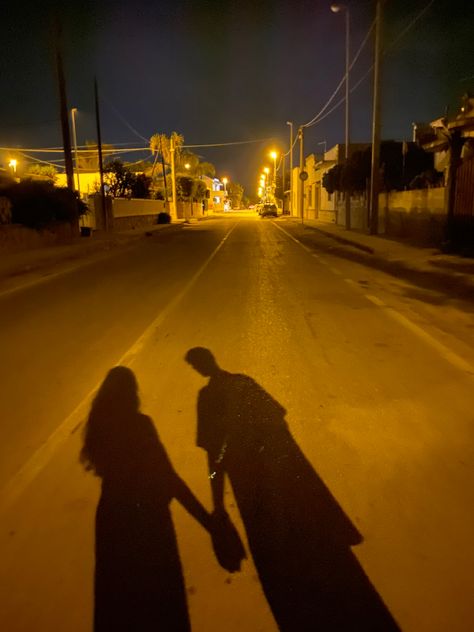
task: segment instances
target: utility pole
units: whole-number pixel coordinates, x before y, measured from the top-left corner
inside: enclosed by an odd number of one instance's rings
[[[285,153],[282,153],[282,176],[281,174],[282,182],[282,213],[284,213],[285,193],[285,161],[286,163],[285,157]]]
[[[290,126],[290,200],[289,211],[292,216],[293,214],[293,123],[288,120],[286,124]]]
[[[177,213],[176,190],[176,184],[175,161],[175,146],[174,139],[172,136],[170,139],[171,170],[172,180],[172,204],[173,210],[172,214],[172,219],[177,219]]]
[[[80,199],[80,181],[79,172],[78,153],[77,144],[76,125],[75,116],[77,112],[77,108],[72,108],[71,112],[72,126],[73,140],[75,159],[75,166],[77,182],[77,187],[76,189]]]
[[[105,230],[109,231],[109,224],[105,198],[103,160],[102,151],[101,132],[100,119],[99,106],[98,89],[97,80],[95,77],[94,81],[95,103],[96,118],[97,134],[98,156],[100,180],[100,192],[102,212],[104,220]]]
[[[166,180],[165,163],[163,154],[162,139],[162,135],[161,133],[159,137],[160,141],[160,151],[162,167],[164,185],[165,201],[165,212],[168,208],[168,199],[167,184]]]
[[[376,11],[375,42],[374,77],[373,92],[373,113],[372,136],[371,177],[370,183],[369,224],[370,234],[377,234],[378,230],[378,204],[379,182],[380,144],[380,82],[381,60],[381,40],[382,18],[382,4],[383,0],[377,0]]]
[[[300,153],[299,175],[300,183],[300,193],[299,202],[300,208],[301,222],[304,223],[304,186],[307,175],[304,168],[304,128],[302,125],[299,129]]]
[[[71,191],[75,191],[74,182],[74,176],[71,146],[66,89],[63,64],[62,54],[60,49],[61,45],[61,28],[58,22],[56,26],[56,36],[57,40],[56,49],[56,58],[58,85],[60,104],[60,114],[63,142],[65,162],[65,168],[67,179],[67,186]]]
[[[350,155],[350,72],[350,15],[349,6],[347,6],[345,12],[346,49],[345,54],[345,68],[346,72],[345,83],[345,156],[346,168],[348,167]],[[345,200],[345,226],[347,230],[351,230],[351,192],[347,189]]]

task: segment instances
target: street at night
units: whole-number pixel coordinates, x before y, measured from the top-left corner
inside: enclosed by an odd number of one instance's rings
[[[51,278],[42,276],[24,286],[0,288],[1,402],[0,481],[3,492],[1,506],[0,628],[6,632],[89,632],[95,620],[96,630],[193,630],[198,632],[359,630],[363,631],[466,632],[473,628],[474,499],[472,399],[474,372],[472,303],[370,266],[346,247],[293,219],[262,219],[249,210],[179,226],[179,230],[157,232],[69,269],[59,264]]]

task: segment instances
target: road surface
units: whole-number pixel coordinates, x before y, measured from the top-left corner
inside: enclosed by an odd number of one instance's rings
[[[95,604],[96,629],[147,629],[142,621],[168,617],[167,629],[205,632],[300,630],[403,630],[409,632],[469,632],[474,618],[474,546],[473,400],[474,362],[471,306],[389,276],[335,253],[323,235],[307,239],[301,227],[289,221],[232,216],[189,225],[179,232],[143,240],[81,268],[0,297],[1,376],[0,507],[0,629],[12,632],[41,631],[82,632],[92,630]],[[226,469],[224,505],[244,544],[246,556],[239,571],[231,573],[218,564],[207,528],[178,491],[167,510],[175,477],[166,459],[209,512],[213,508],[207,458],[214,448],[220,455],[219,470]],[[112,387],[107,411],[90,418],[111,421],[94,457],[99,477],[85,469],[79,458],[93,398],[109,371],[118,365],[129,367]],[[176,586],[164,615],[155,601],[167,587]],[[129,377],[138,383],[141,417],[133,407]],[[210,379],[201,374],[210,350],[217,364]],[[195,351],[194,364],[184,358],[196,346],[209,351]],[[157,488],[171,490],[169,497],[153,496]],[[134,581],[122,582],[125,568]],[[100,572],[94,590],[95,563]],[[232,553],[229,541],[220,548]]]

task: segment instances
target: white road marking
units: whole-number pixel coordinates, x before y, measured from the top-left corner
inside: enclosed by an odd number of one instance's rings
[[[342,275],[342,273],[337,269],[331,266],[329,266],[330,271],[337,275]]]
[[[364,296],[371,302],[382,309],[388,316],[400,324],[418,337],[438,352],[445,360],[458,369],[469,374],[474,375],[474,367],[468,362],[433,337],[422,328],[414,323],[395,309],[388,306],[376,296],[365,294]]]
[[[0,498],[0,514],[4,512],[23,492],[50,461],[58,449],[85,419],[93,398],[101,383],[97,383],[87,394],[78,405],[8,482],[1,491]],[[118,361],[116,365],[130,365],[134,358],[143,347],[148,338],[155,333],[156,329],[179,303],[194,285],[220,250],[232,232],[238,224],[236,223],[230,229],[211,254],[181,290],[158,315],[133,344],[122,356]]]

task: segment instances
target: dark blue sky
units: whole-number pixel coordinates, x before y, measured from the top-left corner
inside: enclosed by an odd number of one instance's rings
[[[93,110],[93,77],[97,74],[101,91],[104,141],[114,143],[129,142],[143,144],[119,116],[146,138],[156,131],[183,133],[188,144],[209,143],[274,137],[281,148],[288,139],[287,119],[299,124],[308,121],[322,107],[342,76],[344,65],[344,18],[329,11],[330,0],[255,0],[93,1],[40,2],[7,3],[2,15],[0,69],[0,146],[55,146],[61,143],[52,48],[52,16],[58,12],[63,23],[65,64],[69,107],[78,107],[78,142],[95,138]],[[474,86],[473,50],[474,4],[465,0],[437,0],[406,36],[390,49],[390,44],[429,0],[390,0],[386,3],[384,37],[389,48],[384,58],[383,93],[383,137],[400,139],[410,137],[412,121],[430,120],[442,114],[448,104],[456,110],[460,94]],[[252,187],[270,144],[196,151],[217,166],[219,172]],[[370,138],[371,106],[371,77],[357,89],[352,98],[352,140],[365,141]],[[344,138],[342,106],[322,122],[307,131],[307,150],[321,150],[317,143],[326,140],[328,147]],[[370,0],[351,1],[352,51],[356,50],[373,19],[374,3]],[[372,62],[372,39],[353,70],[352,85],[364,74]]]

